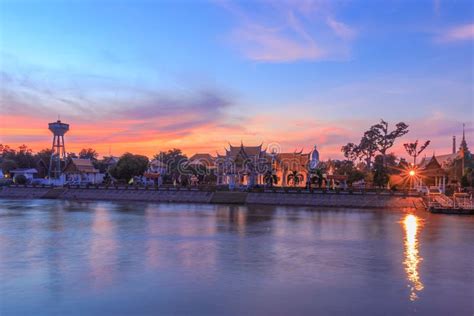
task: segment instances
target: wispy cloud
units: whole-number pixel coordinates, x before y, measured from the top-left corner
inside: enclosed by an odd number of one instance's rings
[[[335,34],[341,38],[346,40],[350,40],[354,38],[356,33],[354,30],[345,24],[341,22],[336,20],[332,17],[328,16],[326,20],[329,27],[333,30]]]
[[[290,62],[302,60],[322,60],[347,58],[351,41],[355,38],[356,32],[352,27],[336,19],[330,7],[323,2],[309,1],[256,2],[250,7],[230,2],[220,2],[221,6],[228,10],[236,19],[236,25],[230,32],[231,45],[245,57],[251,60],[262,62]]]
[[[440,15],[441,7],[441,0],[433,0],[433,8],[435,15],[439,16]]]
[[[459,25],[448,29],[443,31],[436,39],[440,42],[447,42],[466,41],[470,41],[474,40],[474,23],[469,23],[467,24]]]

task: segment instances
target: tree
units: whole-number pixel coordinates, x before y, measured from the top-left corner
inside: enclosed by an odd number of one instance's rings
[[[363,171],[359,170],[355,167],[354,162],[350,160],[335,160],[330,162],[332,163],[334,170],[334,174],[336,175],[347,176],[347,184],[352,185],[353,182],[356,182],[364,179],[365,178],[365,174]]]
[[[348,185],[351,185],[355,182],[357,182],[365,179],[366,175],[365,173],[359,170],[354,168],[348,175],[347,182]]]
[[[116,165],[111,169],[110,173],[114,178],[128,181],[134,177],[142,175],[147,170],[149,159],[145,156],[139,155],[135,155],[131,153],[126,153],[122,155]]]
[[[373,129],[366,131],[360,142],[359,149],[362,158],[366,158],[365,159],[366,164],[370,170],[372,163],[372,158],[376,156],[375,155],[377,151],[377,136]]]
[[[386,171],[388,170],[384,164],[384,159],[383,155],[377,155],[375,158],[373,169],[373,181],[374,185],[379,187],[382,188],[386,187],[387,184],[389,180],[389,173]]]
[[[166,151],[162,151],[153,157],[153,158],[162,162],[167,165],[168,170],[167,171],[168,175],[171,179],[171,181],[179,179],[179,175],[183,175],[188,173],[186,167],[185,169],[185,164],[188,160],[187,156],[183,154],[181,150],[176,148]],[[188,172],[191,173],[191,171]]]
[[[48,148],[46,148],[36,153],[35,156],[36,163],[37,163],[41,160],[43,160],[45,164],[49,166],[49,162],[53,153],[53,150]]]
[[[473,187],[474,185],[474,169],[470,167],[466,168],[465,169],[465,174],[467,182],[467,186],[469,186]]]
[[[470,185],[467,175],[463,175],[461,178],[460,184],[462,188],[465,188],[470,186]]]
[[[6,145],[0,144],[0,157],[3,158],[8,158],[12,159],[13,158],[15,154],[15,150],[10,148],[8,145]]]
[[[299,183],[303,181],[303,175],[297,171],[295,170],[296,171],[292,171],[287,177],[287,178],[288,183],[292,182],[294,187],[295,185],[295,187],[299,185]]]
[[[397,123],[395,128],[393,131],[389,131],[389,123],[381,119],[380,123],[372,126],[370,130],[374,135],[376,142],[377,147],[382,156],[383,160],[383,166],[386,166],[385,162],[387,150],[393,146],[397,138],[401,137],[409,132],[408,125],[403,122]]]
[[[107,162],[103,159],[101,160],[93,160],[92,163],[94,167],[95,168],[99,170],[99,172],[103,173],[107,173],[107,170],[109,166]]]
[[[18,165],[15,160],[9,159],[3,159],[0,165],[1,168],[4,174],[9,174],[11,170],[18,168]]]
[[[358,159],[360,154],[359,150],[359,146],[353,143],[349,143],[343,146],[342,146],[341,150],[343,153],[345,158],[346,158],[351,161],[354,161]]]
[[[27,184],[28,180],[24,175],[20,174],[21,175],[18,175],[14,178],[15,182],[15,183],[20,185]]]
[[[346,158],[354,162],[356,159],[365,160],[367,167],[370,169],[372,163],[372,159],[375,155],[378,149],[377,144],[377,136],[374,130],[372,129],[365,132],[358,145],[353,143],[349,143],[341,148],[341,150]]]
[[[264,181],[270,188],[273,187],[274,184],[277,184],[278,180],[278,177],[270,170],[268,170],[264,175]]]
[[[94,149],[90,148],[83,148],[79,153],[79,158],[84,159],[89,159],[93,161],[96,161],[99,155]]]
[[[44,177],[48,174],[51,157],[53,150],[51,149],[44,149],[36,153],[34,157],[37,169],[38,169],[38,176],[43,177]]]
[[[406,143],[405,142],[404,147],[406,151],[410,156],[414,158],[413,166],[414,165],[415,167],[416,163],[416,160],[419,155],[420,154],[427,148],[430,143],[430,140],[425,141],[425,143],[421,146],[419,150],[418,149],[418,140],[417,140],[413,143]]]
[[[14,159],[18,166],[18,168],[33,168],[37,165],[36,164],[33,154],[32,149],[29,148],[24,144],[20,146],[19,147],[15,154],[13,159]]]

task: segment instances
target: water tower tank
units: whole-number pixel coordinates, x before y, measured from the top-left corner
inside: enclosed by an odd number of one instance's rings
[[[69,129],[69,124],[62,123],[59,119],[57,122],[49,123],[49,130],[56,136],[64,136],[64,135]]]
[[[65,148],[64,135],[69,129],[69,124],[63,123],[59,120],[49,124],[49,130],[53,133],[52,152],[49,169],[49,178],[59,178],[62,172],[62,165],[64,164],[66,157],[66,152]]]

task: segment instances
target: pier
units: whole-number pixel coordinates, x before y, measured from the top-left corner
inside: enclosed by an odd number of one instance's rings
[[[473,197],[466,193],[455,193],[451,198],[443,193],[439,192],[435,192],[430,190],[424,200],[425,205],[428,211],[433,213],[454,214],[474,214],[474,204],[472,198]]]

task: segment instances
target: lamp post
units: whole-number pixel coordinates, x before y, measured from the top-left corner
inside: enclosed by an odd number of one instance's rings
[[[411,169],[408,174],[409,174],[410,178],[411,185],[412,183],[413,185],[414,186],[410,185],[411,188],[415,188],[414,185],[414,181],[416,174],[415,170],[413,169]]]

